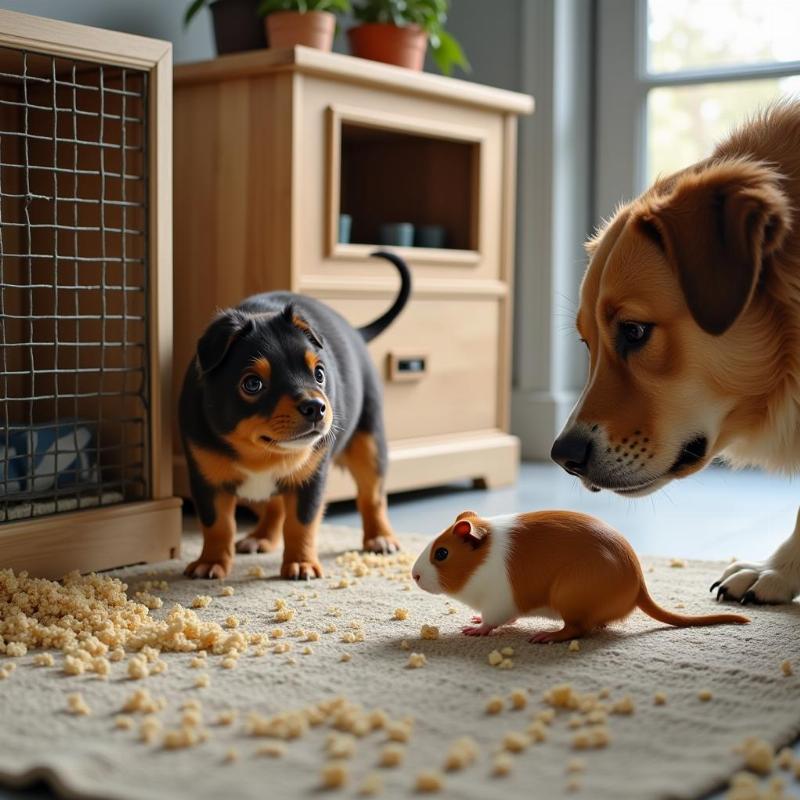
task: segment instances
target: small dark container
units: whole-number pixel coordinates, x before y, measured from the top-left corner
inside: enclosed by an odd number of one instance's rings
[[[216,0],[209,5],[212,15],[217,54],[222,55],[238,52],[265,48],[267,45],[264,24],[258,13],[259,0]]]
[[[407,222],[396,222],[394,223],[385,223],[379,226],[379,243],[385,245],[405,247],[409,247],[413,246],[414,240],[414,225]]]
[[[342,212],[339,217],[339,224],[338,239],[339,243],[346,244],[350,243],[352,224],[352,219],[351,215]]]
[[[440,225],[423,225],[415,228],[415,239],[414,243],[416,247],[431,248],[441,249],[447,247],[447,236],[445,228]]]

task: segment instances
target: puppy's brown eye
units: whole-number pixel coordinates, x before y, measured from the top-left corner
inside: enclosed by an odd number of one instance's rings
[[[248,375],[242,380],[241,387],[244,392],[249,395],[254,395],[259,393],[263,387],[263,382],[257,375]]]
[[[649,339],[654,326],[653,323],[649,323],[633,321],[624,321],[619,323],[616,345],[617,350],[621,356],[625,357],[629,353],[637,350],[643,347]]]
[[[446,560],[449,554],[447,548],[441,547],[435,551],[434,556],[435,561],[442,561]]]
[[[314,370],[314,376],[316,381],[320,384],[324,383],[325,379],[325,371],[321,365],[317,365]]]

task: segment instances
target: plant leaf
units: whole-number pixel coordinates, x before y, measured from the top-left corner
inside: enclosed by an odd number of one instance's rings
[[[194,17],[206,4],[207,0],[192,0],[192,1],[185,11],[183,22],[184,26],[188,25]]]

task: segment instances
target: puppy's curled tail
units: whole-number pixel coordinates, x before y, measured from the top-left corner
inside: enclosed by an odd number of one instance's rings
[[[375,251],[371,256],[383,258],[391,262],[397,270],[401,279],[400,291],[391,307],[382,315],[370,323],[357,329],[365,342],[369,342],[383,332],[399,315],[409,300],[411,289],[411,272],[405,261],[394,253],[383,251]]]
[[[637,605],[641,610],[652,618],[667,624],[679,627],[687,627],[708,626],[720,624],[746,624],[750,622],[749,618],[741,615],[733,614],[717,614],[696,616],[673,613],[661,607],[653,600],[644,584],[642,584],[637,600]]]

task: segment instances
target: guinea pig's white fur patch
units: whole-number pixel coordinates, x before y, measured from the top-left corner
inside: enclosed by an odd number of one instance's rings
[[[433,543],[432,540],[425,548],[419,556],[412,569],[412,576],[419,576],[417,583],[421,589],[433,594],[439,594],[443,591],[439,583],[438,576],[436,569],[430,562],[430,554]]]
[[[461,591],[452,597],[481,612],[484,622],[490,624],[501,624],[517,616],[519,612],[516,607],[507,569],[507,560],[511,545],[511,533],[518,521],[518,515],[510,514],[486,518],[490,526],[490,533],[488,537],[489,552],[487,557],[469,579]]]

